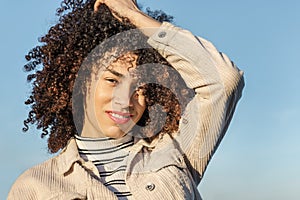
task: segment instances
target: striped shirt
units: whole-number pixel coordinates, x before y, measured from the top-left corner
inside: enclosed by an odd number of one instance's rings
[[[127,165],[127,158],[129,154],[129,149],[134,143],[133,137],[129,135],[119,139],[107,138],[89,138],[81,137],[76,135],[75,137],[78,148],[79,154],[85,161],[91,161],[97,168],[99,172],[100,176],[100,181],[110,190],[115,193],[118,198],[124,200],[129,199],[132,195],[126,185],[125,178],[126,174],[125,173]]]

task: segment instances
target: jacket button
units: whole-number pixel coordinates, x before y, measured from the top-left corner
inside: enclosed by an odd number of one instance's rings
[[[183,118],[183,123],[186,124],[188,123],[188,120],[185,118]]]
[[[151,191],[153,191],[155,187],[155,184],[151,183],[148,183],[146,186],[146,190]]]
[[[166,36],[166,32],[164,31],[163,31],[159,33],[158,36],[160,38],[162,38]]]

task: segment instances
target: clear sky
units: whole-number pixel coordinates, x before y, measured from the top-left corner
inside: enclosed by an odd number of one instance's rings
[[[152,8],[160,8],[175,17],[175,24],[190,30],[195,34],[212,41],[219,50],[226,53],[245,73],[246,86],[235,115],[227,134],[209,165],[203,180],[199,188],[204,199],[213,200],[269,200],[296,200],[300,199],[299,187],[300,183],[300,105],[300,94],[299,90],[300,82],[300,0],[257,0],[245,1],[237,0],[215,1],[190,0],[185,2],[177,0],[142,0],[141,3]],[[0,114],[1,132],[0,148],[2,157],[0,168],[0,199],[5,199],[12,183],[24,170],[50,157],[46,148],[46,140],[42,140],[33,128],[30,134],[22,134],[21,129],[28,110],[23,103],[31,88],[26,83],[26,74],[22,71],[22,67],[25,62],[24,56],[28,50],[37,44],[37,38],[46,33],[49,27],[55,23],[55,11],[61,1],[49,0],[37,0],[15,1],[1,0],[0,15],[1,28],[0,35],[0,50],[1,62],[0,85],[1,95],[0,102],[1,110]]]

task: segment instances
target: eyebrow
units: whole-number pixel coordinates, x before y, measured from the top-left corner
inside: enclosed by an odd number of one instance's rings
[[[124,75],[112,69],[110,69],[106,68],[106,71],[108,71],[113,74],[119,77],[124,77]]]

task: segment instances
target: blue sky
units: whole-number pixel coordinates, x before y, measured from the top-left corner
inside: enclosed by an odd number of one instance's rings
[[[204,199],[241,200],[263,200],[270,199],[274,200],[285,199],[293,200],[300,199],[299,187],[300,183],[300,116],[300,94],[299,90],[300,82],[300,66],[299,62],[300,54],[300,1],[296,0],[279,1],[275,0],[264,0],[240,1],[236,0],[218,1],[212,1],[190,0],[185,2],[177,0],[154,0],[150,1],[142,0],[141,3],[152,8],[160,8],[175,17],[175,24],[190,30],[195,34],[212,41],[219,50],[226,53],[245,73],[246,86],[235,115],[227,134],[209,165],[203,180],[199,188]],[[0,48],[1,64],[0,83],[1,95],[0,102],[1,110],[0,114],[1,132],[0,149],[2,153],[2,160],[0,169],[0,199],[6,198],[9,188],[16,178],[26,169],[50,157],[47,153],[46,140],[40,139],[38,133],[32,129],[30,134],[21,133],[22,124],[28,110],[23,103],[31,88],[26,82],[26,74],[22,71],[22,67],[25,62],[24,56],[30,48],[37,44],[37,38],[46,33],[49,27],[55,23],[54,13],[60,2],[51,0],[43,1],[34,0],[16,1],[1,0],[0,17],[1,26],[0,37]]]

